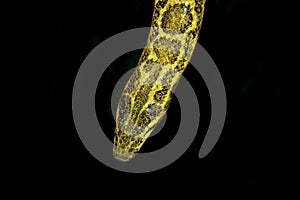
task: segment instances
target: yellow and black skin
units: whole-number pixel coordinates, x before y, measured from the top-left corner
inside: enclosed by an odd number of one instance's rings
[[[137,66],[127,83],[121,95],[118,105],[116,115],[116,123],[113,152],[115,158],[122,161],[127,161],[133,158],[140,149],[155,127],[166,112],[172,98],[172,92],[175,88],[191,57],[198,39],[199,33],[202,23],[204,11],[205,0],[154,0],[154,9],[150,33],[149,34],[147,44],[143,51]]]

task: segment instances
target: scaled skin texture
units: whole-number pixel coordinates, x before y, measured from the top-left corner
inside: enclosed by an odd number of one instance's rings
[[[137,66],[127,83],[123,91],[119,101],[116,113],[116,123],[113,152],[114,157],[121,161],[127,161],[133,158],[142,146],[166,112],[172,99],[172,92],[175,88],[191,57],[197,41],[203,18],[205,0],[155,0],[151,28],[146,46],[143,51]]]

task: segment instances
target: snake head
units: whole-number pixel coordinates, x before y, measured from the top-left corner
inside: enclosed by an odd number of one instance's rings
[[[127,83],[120,98],[117,110],[113,154],[116,159],[123,161],[127,161],[133,158],[140,149],[164,115],[170,103],[172,96],[172,90],[174,90],[191,57],[194,48],[197,41],[202,21],[205,0],[155,0],[153,16],[147,45],[144,49],[137,67]]]
[[[116,122],[116,127],[115,132],[113,154],[116,159],[123,161],[127,161],[133,158],[140,149],[146,140],[151,134],[162,118],[166,112],[168,107],[171,100],[172,94],[171,90],[157,85],[151,84],[143,84],[139,86],[128,95],[128,87],[130,87],[130,80],[123,92],[118,104]]]

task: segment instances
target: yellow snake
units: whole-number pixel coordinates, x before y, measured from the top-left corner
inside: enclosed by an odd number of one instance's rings
[[[127,83],[121,95],[118,105],[116,115],[116,123],[113,152],[115,158],[122,161],[127,161],[133,158],[140,149],[155,127],[166,112],[172,98],[172,90],[174,90],[191,57],[198,39],[199,33],[203,19],[205,0],[154,0],[154,9],[150,33],[149,34],[147,44],[143,51],[137,66]]]

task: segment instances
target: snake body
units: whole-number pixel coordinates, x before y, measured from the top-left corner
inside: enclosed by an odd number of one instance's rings
[[[205,0],[155,0],[151,28],[148,38],[147,44],[143,51],[137,66],[127,83],[121,95],[118,105],[116,115],[116,123],[113,152],[115,158],[122,161],[127,161],[133,158],[140,149],[155,127],[166,113],[172,98],[172,92],[175,88],[191,57],[196,43],[197,43],[199,33],[202,23],[204,11]]]

